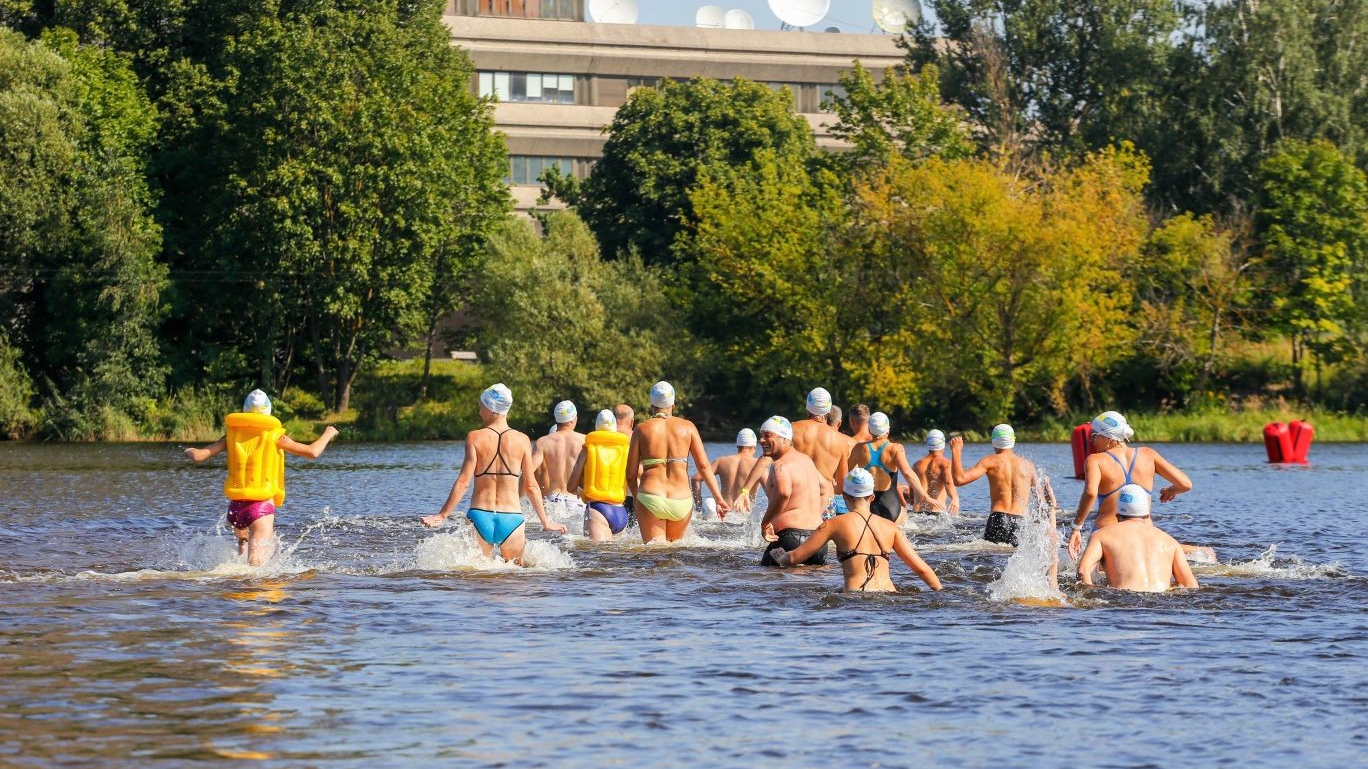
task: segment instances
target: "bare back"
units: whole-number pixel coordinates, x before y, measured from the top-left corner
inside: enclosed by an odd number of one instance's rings
[[[764,518],[777,532],[789,528],[808,530],[815,530],[821,525],[824,502],[822,479],[814,463],[806,454],[792,448],[773,463],[765,476],[764,484],[770,506],[781,505],[778,510],[771,509],[766,511]]]
[[[943,456],[928,455],[917,460],[913,467],[914,472],[927,490],[927,495],[933,500],[944,503],[949,497],[949,489],[952,484],[951,479],[951,461]]]
[[[509,428],[500,433],[491,428],[482,428],[468,433],[466,447],[466,462],[472,463],[474,474],[470,507],[495,512],[517,512],[521,510],[520,495],[521,476],[524,462],[531,450],[531,441],[525,434]]]
[[[980,462],[988,479],[992,511],[1016,515],[1023,515],[1027,513],[1036,478],[1036,469],[1034,464],[1010,451],[1004,451],[983,458]]]
[[[701,440],[693,423],[685,419],[671,416],[666,418],[654,417],[643,421],[636,426],[631,439],[636,458],[642,467],[638,489],[644,492],[679,499],[690,497],[688,459],[696,441],[701,452]]]
[[[1126,482],[1126,469],[1130,468],[1130,481],[1152,492],[1154,484],[1156,451],[1143,447],[1132,448],[1123,445],[1115,447],[1106,452],[1089,456],[1086,465],[1086,472],[1097,474],[1099,507],[1096,523],[1098,528],[1117,523],[1117,492]]]
[[[824,523],[830,530],[831,541],[835,543],[837,554],[854,554],[841,563],[846,591],[886,592],[896,590],[890,575],[890,561],[901,532],[896,524],[868,511],[853,511],[838,516]]]
[[[823,498],[830,498],[834,493],[836,481],[844,474],[845,465],[848,460],[851,445],[846,436],[831,428],[824,420],[810,419],[793,423],[793,447],[811,459],[821,477],[821,493]]]
[[[725,499],[732,500],[740,496],[740,489],[758,460],[753,450],[732,455],[725,456],[713,462],[713,468],[720,481],[720,485]]]
[[[1181,545],[1169,535],[1147,521],[1137,520],[1126,520],[1094,532],[1093,536],[1100,544],[1104,570],[1110,586],[1121,589],[1148,592],[1162,592],[1169,589],[1181,567],[1175,568],[1178,560],[1186,561]]]
[[[545,470],[546,484],[542,491],[546,493],[568,493],[568,479],[585,441],[585,435],[570,429],[559,430],[536,440],[537,451],[542,455],[542,466]]]

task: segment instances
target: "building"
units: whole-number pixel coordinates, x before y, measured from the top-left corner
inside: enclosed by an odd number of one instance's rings
[[[495,118],[498,129],[506,135],[510,158],[508,180],[519,211],[533,207],[540,190],[536,180],[547,166],[558,166],[565,172],[582,178],[601,154],[606,138],[603,131],[633,89],[653,86],[662,79],[704,77],[726,80],[742,77],[791,90],[797,111],[812,125],[820,147],[839,147],[824,126],[832,117],[822,110],[822,101],[855,59],[876,72],[904,60],[893,36],[794,31],[747,30],[591,23],[584,21],[584,0],[449,0],[445,17],[452,43],[468,51],[478,73],[473,87],[483,95],[498,95]]]

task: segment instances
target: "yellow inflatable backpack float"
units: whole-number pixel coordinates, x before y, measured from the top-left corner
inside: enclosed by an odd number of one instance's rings
[[[587,434],[584,446],[587,453],[583,470],[582,497],[585,501],[600,502],[618,505],[622,504],[626,496],[626,468],[630,441],[627,436],[614,430],[596,430]]]
[[[272,416],[258,413],[235,413],[225,416],[227,435],[228,474],[224,486],[225,496],[230,500],[260,501],[270,499],[278,506],[283,504],[285,498],[284,475],[284,453],[276,444],[285,431],[279,420]]]

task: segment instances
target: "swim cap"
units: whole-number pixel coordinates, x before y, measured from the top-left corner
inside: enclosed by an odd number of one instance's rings
[[[1015,441],[1015,434],[1013,428],[1007,424],[999,424],[993,428],[991,435],[992,444],[995,449],[1009,449],[1014,447]]]
[[[616,429],[616,418],[611,410],[603,409],[597,415],[595,421],[595,427],[599,430],[607,430],[611,431]]]
[[[1151,497],[1149,492],[1139,485],[1134,483],[1125,485],[1118,490],[1118,503],[1117,512],[1118,516],[1123,518],[1144,517],[1151,514]]]
[[[707,517],[715,517],[717,514],[717,504],[715,499],[708,497],[702,501],[702,510],[706,518]]]
[[[744,428],[736,435],[736,446],[741,447],[754,447],[757,443],[757,438],[755,432],[748,428]]]
[[[848,473],[843,482],[843,490],[845,494],[858,498],[874,496],[874,479],[868,471],[862,468],[855,468]]]
[[[882,412],[876,412],[870,416],[867,424],[870,434],[875,437],[880,437],[888,434],[891,426],[889,418]]]
[[[663,381],[659,381],[651,388],[650,395],[650,402],[653,407],[664,409],[672,407],[675,402],[675,391],[673,387],[670,383]]]
[[[946,439],[944,433],[938,429],[933,429],[928,434],[925,442],[929,450],[943,450],[946,445]]]
[[[771,417],[763,423],[760,429],[761,433],[768,432],[772,433],[783,439],[792,440],[793,436],[793,429],[789,420],[782,416],[776,415]]]
[[[818,387],[808,393],[806,401],[807,412],[812,415],[825,415],[830,412],[832,405],[832,398],[828,391],[823,388]]]
[[[1119,441],[1127,441],[1134,435],[1134,431],[1128,424],[1125,417],[1120,413],[1113,411],[1107,411],[1095,418],[1091,423],[1092,434]]]
[[[243,412],[248,413],[254,413],[268,415],[272,414],[272,404],[265,392],[259,389],[255,389],[247,395],[243,407]]]
[[[561,402],[555,406],[553,413],[556,423],[561,424],[573,421],[577,418],[577,410],[574,404],[570,401],[566,400]]]
[[[507,414],[513,404],[513,396],[508,387],[502,383],[496,383],[481,393],[479,401],[484,408],[496,414]]]

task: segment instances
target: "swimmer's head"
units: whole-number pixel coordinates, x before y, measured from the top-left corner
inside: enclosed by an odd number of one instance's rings
[[[1114,411],[1107,411],[1092,420],[1091,427],[1093,436],[1121,442],[1127,441],[1134,436],[1134,432],[1123,415]]]
[[[829,413],[832,407],[832,398],[829,392],[825,388],[818,387],[809,392],[806,399],[806,407],[809,414],[816,416],[824,416]]]
[[[553,410],[555,421],[558,425],[574,421],[577,419],[577,411],[576,406],[570,401],[566,400],[557,404]]]
[[[875,494],[873,477],[868,471],[862,468],[855,468],[848,473],[844,480],[842,489],[844,494],[857,499],[871,497]]]
[[[870,417],[868,421],[868,430],[873,437],[881,437],[887,435],[891,428],[891,424],[887,415],[882,412],[874,412]]]
[[[598,412],[595,421],[595,426],[596,430],[614,431],[617,425],[617,421],[614,414],[611,410],[605,409]]]
[[[1151,515],[1151,494],[1138,484],[1126,484],[1119,489],[1117,493],[1118,504],[1117,509],[1117,515],[1122,518],[1141,518]]]
[[[833,405],[826,416],[826,421],[828,425],[838,429],[841,426],[843,415],[842,409],[838,406]]]
[[[851,409],[849,416],[849,421],[852,428],[863,427],[868,421],[870,415],[870,411],[868,406],[864,404],[858,404]]]
[[[710,497],[708,497],[702,501],[702,510],[705,518],[713,518],[717,516],[717,507],[716,500]]]
[[[933,429],[928,434],[925,442],[929,451],[937,451],[944,450],[946,443],[946,436],[940,429]]]
[[[659,381],[650,389],[650,401],[652,406],[658,409],[667,409],[674,406],[676,394],[675,390],[670,383],[663,381]]]
[[[999,424],[993,428],[991,435],[992,446],[996,449],[1002,450],[1014,448],[1015,443],[1015,434],[1013,428],[1007,424]]]
[[[259,389],[255,389],[246,396],[242,409],[244,413],[252,413],[266,415],[271,415],[272,411],[272,405],[270,400],[266,393]]]
[[[744,428],[737,433],[735,446],[740,447],[747,447],[754,448],[757,444],[757,437],[755,432],[748,428]]]
[[[508,387],[502,383],[498,383],[484,390],[479,397],[480,405],[491,413],[498,415],[506,415],[513,405],[513,396]]]
[[[792,441],[793,435],[793,428],[789,420],[782,416],[775,415],[764,422],[760,429],[760,441],[765,450],[765,454],[770,454],[774,447],[774,440]]]

